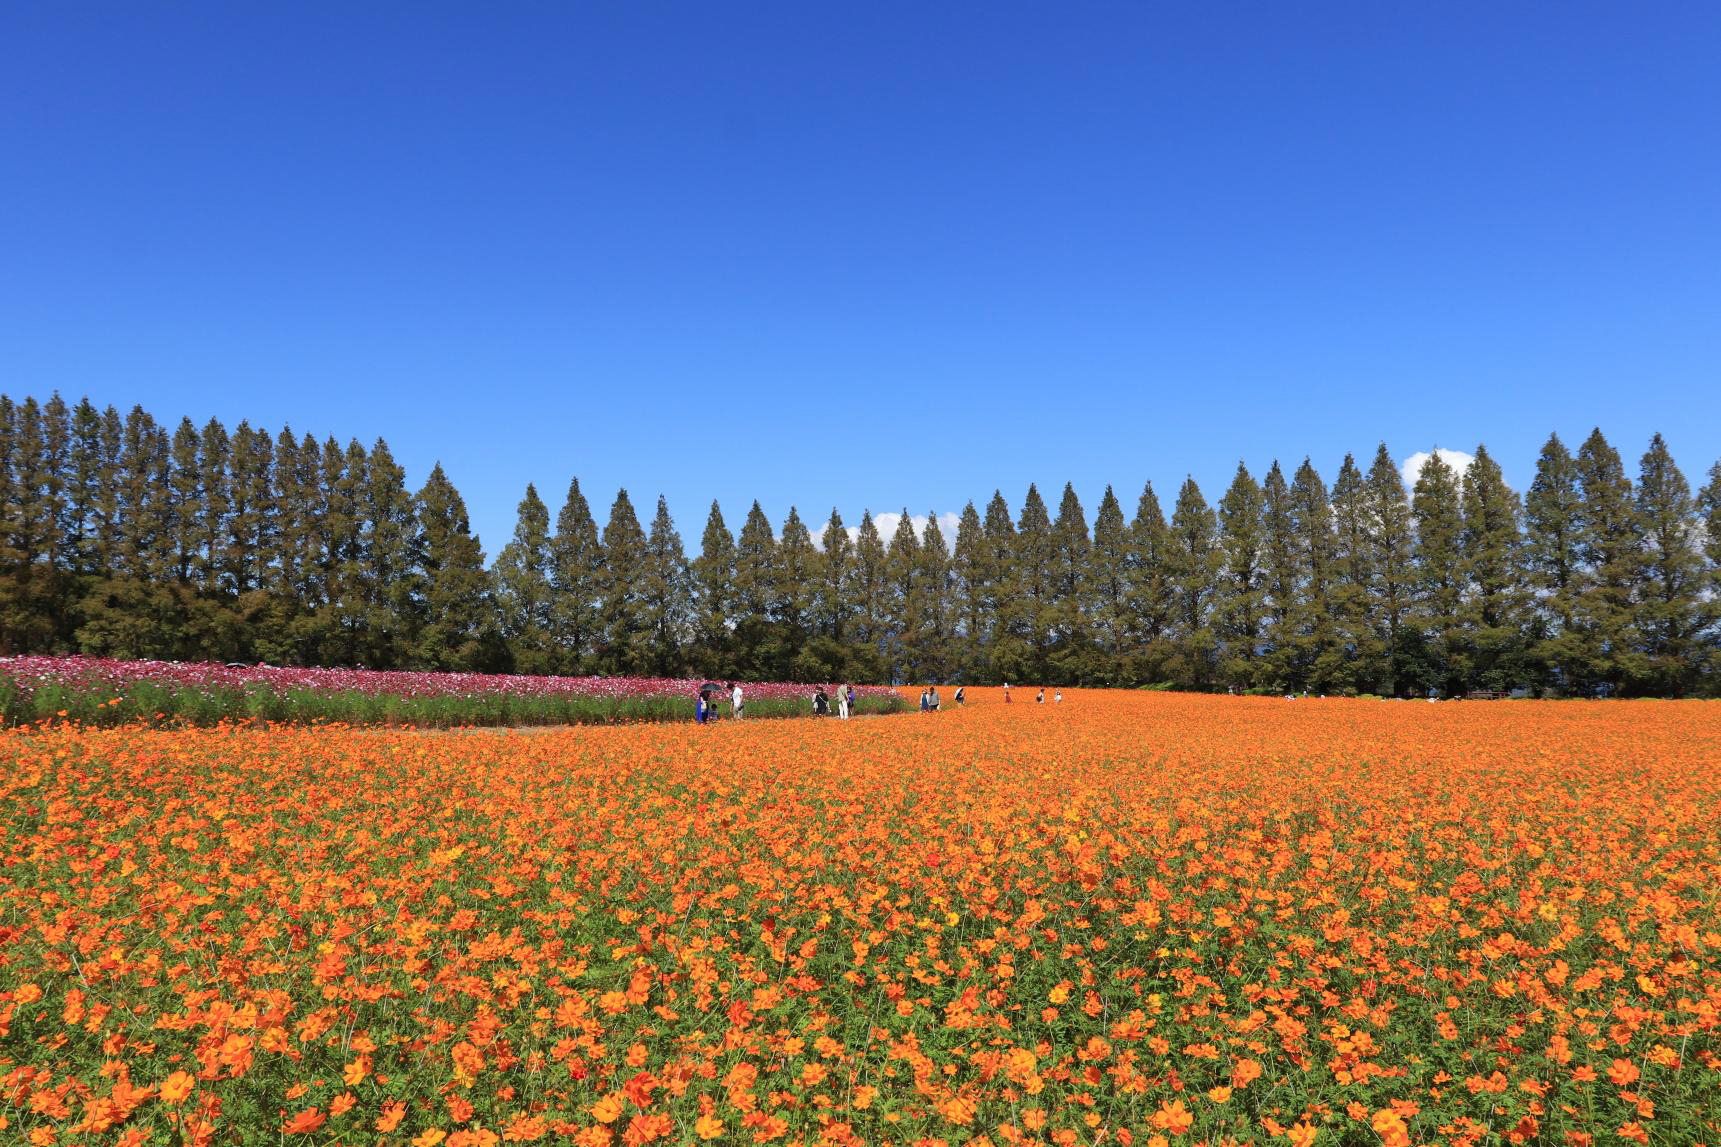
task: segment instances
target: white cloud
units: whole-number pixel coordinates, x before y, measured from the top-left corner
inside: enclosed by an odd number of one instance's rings
[[[1406,487],[1412,489],[1424,466],[1434,454],[1419,451],[1409,456],[1402,465],[1401,472]],[[1465,452],[1441,448],[1437,448],[1434,452],[1462,478],[1474,460],[1474,456]]]
[[[887,548],[894,536],[902,515],[896,512],[883,512],[873,515],[874,525]],[[949,512],[936,515],[936,521],[948,547],[953,549],[960,518],[959,514]],[[917,539],[923,540],[930,518],[926,515],[916,515],[910,514],[910,523]],[[824,549],[824,535],[828,527],[828,523],[819,528],[813,539],[816,548]],[[845,531],[853,542],[858,536],[858,525],[845,525]]]

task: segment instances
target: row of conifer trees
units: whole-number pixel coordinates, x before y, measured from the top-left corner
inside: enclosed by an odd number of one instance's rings
[[[795,679],[1002,681],[1418,695],[1527,689],[1573,695],[1689,695],[1721,692],[1721,462],[1695,495],[1658,434],[1641,457],[1636,482],[1598,429],[1573,453],[1551,436],[1522,498],[1482,446],[1463,476],[1435,456],[1408,491],[1384,444],[1365,468],[1347,455],[1330,486],[1306,459],[1289,477],[1276,461],[1259,481],[1243,465],[1216,505],[1186,479],[1166,514],[1150,483],[1129,514],[1108,486],[1092,522],[1068,485],[1054,515],[1032,485],[1015,513],[1000,494],[963,510],[952,539],[903,515],[888,538],[866,514],[852,535],[834,510],[817,539],[795,509],[776,530],[755,502],[735,534],[714,502],[691,561],[662,497],[647,527],[623,490],[600,528],[576,479],[556,513],[528,486],[513,536],[489,568],[458,491],[438,465],[415,493],[382,439],[371,446],[183,420],[171,431],[139,407],[127,414],[54,398],[0,401],[0,652],[77,652],[113,656],[407,668]]]

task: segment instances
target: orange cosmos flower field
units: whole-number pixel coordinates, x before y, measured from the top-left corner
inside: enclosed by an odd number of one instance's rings
[[[1721,1144],[1721,705],[1710,703],[1403,703],[1068,692],[1062,706],[972,689],[966,709],[875,719],[459,733],[286,728],[16,730],[0,736],[0,1142],[37,1144],[696,1143],[1279,1144]]]

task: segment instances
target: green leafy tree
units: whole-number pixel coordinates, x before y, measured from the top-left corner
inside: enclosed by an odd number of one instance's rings
[[[1192,477],[1187,477],[1181,486],[1170,523],[1172,571],[1175,586],[1177,659],[1174,664],[1178,682],[1186,687],[1203,690],[1212,688],[1217,674],[1218,641],[1212,625],[1214,602],[1225,556],[1219,544],[1217,518]]]
[[[1055,625],[1054,548],[1050,519],[1045,505],[1034,484],[1030,484],[1017,525],[1010,560],[1011,590],[1004,613],[1011,631],[1030,653],[1026,671],[1033,680],[1044,683],[1050,670],[1049,651]]]
[[[421,573],[424,589],[425,623],[417,633],[416,663],[433,669],[499,671],[511,667],[496,627],[481,543],[471,532],[466,504],[438,462],[416,497],[416,517],[421,524],[423,540]]]
[[[1130,524],[1124,633],[1126,650],[1121,668],[1125,682],[1159,684],[1168,681],[1177,652],[1174,639],[1179,611],[1178,550],[1151,482],[1145,484]]]
[[[1340,690],[1349,678],[1345,648],[1339,636],[1336,618],[1335,590],[1339,572],[1333,510],[1328,488],[1306,456],[1293,478],[1289,497],[1296,584],[1286,601],[1284,625],[1292,637],[1294,670],[1286,687],[1311,689],[1321,694]]]
[[[223,560],[226,554],[230,519],[230,465],[231,443],[228,433],[220,421],[212,417],[201,432],[197,461],[198,534],[196,584],[206,592],[222,592],[231,588],[223,577]]]
[[[101,569],[97,540],[102,524],[98,508],[101,491],[103,455],[102,442],[103,417],[86,396],[72,409],[68,467],[66,541],[70,567],[75,574],[90,575]]]
[[[1506,485],[1501,469],[1484,445],[1479,445],[1464,479],[1462,494],[1462,554],[1468,589],[1459,606],[1459,617],[1470,666],[1470,686],[1483,690],[1506,691],[1526,682],[1529,674],[1527,639],[1530,599],[1523,556],[1521,510],[1517,494]]]
[[[1583,499],[1577,549],[1583,577],[1575,605],[1580,693],[1603,691],[1613,696],[1625,692],[1649,671],[1647,661],[1637,647],[1636,597],[1643,571],[1643,533],[1630,480],[1619,455],[1597,427],[1580,447],[1576,459],[1577,483]]]
[[[741,675],[756,679],[776,678],[781,648],[779,635],[775,627],[779,593],[776,564],[776,542],[772,526],[756,500],[751,507],[737,539],[734,579],[735,613],[735,669]]]
[[[1122,662],[1127,640],[1130,551],[1129,530],[1120,505],[1111,486],[1107,485],[1097,509],[1085,582],[1091,607],[1092,626],[1097,656],[1091,668],[1092,680],[1108,683],[1118,682],[1123,678]]]
[[[698,604],[694,662],[699,672],[709,676],[730,676],[733,672],[730,666],[734,601],[733,593],[735,550],[735,540],[726,525],[718,503],[713,500],[703,534],[700,556],[692,562],[693,585]]]
[[[987,598],[987,558],[989,547],[979,513],[971,500],[960,514],[950,568],[950,595],[953,632],[952,672],[954,680],[969,681],[985,678],[990,637]]]
[[[951,681],[954,660],[955,618],[951,579],[951,552],[935,512],[928,511],[926,528],[921,532],[915,586],[920,598],[918,638],[916,652],[920,679],[931,682]]]
[[[1406,666],[1418,690],[1431,690],[1450,697],[1462,692],[1469,668],[1462,642],[1460,611],[1467,579],[1464,565],[1460,476],[1435,450],[1423,466],[1414,486],[1412,508],[1415,534],[1414,555],[1414,604],[1409,615],[1416,634],[1416,649],[1424,655],[1420,662]]]
[[[397,464],[386,442],[378,437],[364,461],[364,481],[360,487],[360,510],[363,520],[359,580],[364,596],[367,665],[377,668],[399,668],[414,647],[422,621],[421,534],[412,497],[407,488],[404,469]]]
[[[883,668],[882,659],[888,637],[886,562],[886,547],[870,511],[865,510],[857,531],[854,564],[853,590],[857,611],[857,632],[863,662]]]
[[[235,594],[241,596],[264,586],[266,570],[279,528],[273,501],[273,445],[269,435],[242,420],[231,435],[229,461],[229,512],[221,562],[227,584]],[[409,504],[402,471],[395,467],[402,483],[392,494],[398,506]]]
[[[922,619],[923,596],[919,584],[919,546],[908,510],[904,507],[889,545],[885,565],[885,628],[887,635],[887,663],[893,683],[920,679],[920,630]]]
[[[174,578],[182,584],[191,584],[198,562],[202,540],[201,518],[203,510],[200,459],[200,435],[190,417],[181,420],[171,440],[169,489],[172,501],[172,538]]]
[[[1579,686],[1577,661],[1582,657],[1582,642],[1577,623],[1577,605],[1582,586],[1580,544],[1583,527],[1583,500],[1579,488],[1576,462],[1557,435],[1551,435],[1540,452],[1536,474],[1525,500],[1525,540],[1526,567],[1531,585],[1538,598],[1539,617],[1534,655],[1543,668],[1544,682],[1563,690]]]
[[[1421,656],[1418,631],[1405,625],[1415,595],[1414,538],[1411,512],[1403,481],[1383,442],[1379,446],[1365,480],[1364,499],[1370,528],[1371,558],[1378,636],[1385,649],[1383,692],[1402,696],[1411,684]]]
[[[1008,505],[1000,491],[995,490],[984,515],[983,530],[986,546],[978,556],[982,575],[985,626],[989,639],[988,662],[991,678],[998,682],[1024,681],[1032,670],[1033,646],[1016,625],[1021,610],[1016,601],[1020,591],[1015,574],[1016,529]]]
[[[1261,526],[1262,640],[1265,650],[1256,671],[1256,684],[1279,691],[1305,688],[1308,677],[1299,658],[1299,596],[1301,581],[1292,494],[1279,462],[1274,460],[1261,484],[1262,500]]]
[[[675,526],[664,497],[660,495],[646,542],[644,572],[640,593],[648,637],[648,671],[658,676],[677,676],[688,671],[686,652],[692,630],[694,608],[692,579],[682,540]]]
[[[822,537],[822,556],[816,563],[816,582],[815,607],[820,633],[840,645],[848,634],[853,605],[850,595],[854,546],[837,509],[833,507]]]
[[[1636,499],[1636,511],[1645,544],[1636,621],[1640,644],[1646,659],[1644,687],[1660,696],[1680,696],[1695,689],[1701,667],[1700,648],[1706,621],[1702,597],[1703,561],[1699,545],[1701,527],[1687,480],[1672,457],[1661,434],[1656,433],[1642,457]]]
[[[1708,471],[1707,480],[1697,496],[1696,505],[1705,563],[1706,594],[1703,609],[1704,628],[1700,633],[1703,660],[1699,667],[1705,674],[1705,691],[1712,696],[1721,694],[1721,646],[1721,461],[1717,461]]]
[[[1218,519],[1220,550],[1220,572],[1214,602],[1216,629],[1222,648],[1220,672],[1223,683],[1243,690],[1255,686],[1265,604],[1265,585],[1262,489],[1241,461],[1232,482],[1219,504]]]
[[[1340,647],[1351,651],[1334,666],[1331,679],[1334,690],[1345,694],[1379,692],[1387,678],[1388,649],[1375,619],[1378,611],[1374,595],[1376,578],[1373,527],[1367,480],[1351,455],[1347,453],[1334,480],[1330,502],[1333,524],[1335,577],[1331,588],[1335,636]]]
[[[602,633],[601,604],[605,589],[605,557],[595,521],[577,480],[573,478],[557,518],[556,531],[551,542],[553,599],[550,617],[554,644],[557,651],[555,666],[560,673],[581,673],[591,668]]]
[[[598,661],[604,672],[623,675],[644,673],[650,657],[648,624],[639,590],[646,573],[646,539],[628,495],[624,489],[618,491],[601,538],[605,560],[602,605],[602,640]]]
[[[513,537],[497,557],[492,573],[500,632],[512,650],[515,668],[520,673],[541,674],[554,671],[558,658],[552,614],[554,602],[554,560],[551,542],[549,510],[530,482],[518,507]]]
[[[1089,572],[1092,546],[1085,513],[1072,485],[1066,482],[1057,516],[1051,526],[1049,572],[1050,592],[1043,616],[1046,620],[1048,673],[1056,683],[1086,684],[1094,678],[1091,620],[1093,610]]]

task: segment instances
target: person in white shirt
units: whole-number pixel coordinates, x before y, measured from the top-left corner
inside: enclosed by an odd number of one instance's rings
[[[742,719],[744,712],[744,700],[742,686],[738,683],[732,683],[731,688],[732,712],[735,719]]]

